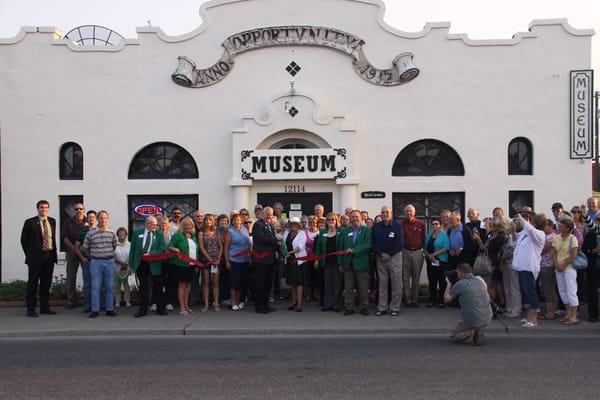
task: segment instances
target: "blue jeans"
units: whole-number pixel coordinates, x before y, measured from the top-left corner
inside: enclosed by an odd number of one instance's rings
[[[90,263],[91,284],[91,308],[92,312],[98,312],[100,309],[100,300],[101,288],[104,284],[105,290],[105,295],[106,311],[113,311],[114,307],[114,295],[113,291],[114,281],[114,274],[115,266],[114,259],[102,260],[104,259],[92,259]]]

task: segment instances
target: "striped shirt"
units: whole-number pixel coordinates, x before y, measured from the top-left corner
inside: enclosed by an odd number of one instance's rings
[[[96,227],[88,232],[84,239],[83,246],[84,247],[89,250],[90,256],[93,258],[109,258],[114,257],[114,251],[117,244],[117,238],[114,232],[110,229],[102,231]]]

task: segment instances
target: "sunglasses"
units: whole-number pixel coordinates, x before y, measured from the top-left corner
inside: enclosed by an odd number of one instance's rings
[[[82,211],[85,209],[83,208],[76,208],[73,210],[78,211]]]
[[[246,221],[242,223],[247,224],[249,224],[247,225],[254,223],[251,221]]]

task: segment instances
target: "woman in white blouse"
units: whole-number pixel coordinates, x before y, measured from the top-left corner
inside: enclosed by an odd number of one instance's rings
[[[297,312],[302,312],[302,303],[305,274],[304,268],[305,266],[305,261],[297,260],[296,257],[302,257],[307,255],[306,246],[307,237],[305,232],[301,227],[301,223],[299,217],[291,217],[289,224],[289,229],[284,232],[283,243],[287,250],[286,262],[287,270],[288,283],[292,288],[292,302],[288,309],[290,311],[294,310]]]
[[[116,233],[118,241],[115,250],[115,281],[114,285],[115,301],[115,307],[119,307],[123,301],[127,307],[131,307],[130,298],[130,286],[128,280],[128,278],[131,273],[129,265],[129,261],[130,243],[127,239],[128,233],[124,227],[119,227]]]

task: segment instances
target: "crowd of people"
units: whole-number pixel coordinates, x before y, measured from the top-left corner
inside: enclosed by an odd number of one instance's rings
[[[525,206],[512,220],[497,206],[491,216],[481,219],[476,208],[467,211],[468,222],[462,222],[460,213],[443,210],[439,217],[431,218],[429,229],[416,215],[415,207],[409,204],[404,207],[404,215],[396,217],[387,205],[372,219],[367,212],[348,207],[342,214],[326,213],[322,205],[315,206],[313,215],[287,218],[280,202],[271,207],[255,206],[253,216],[246,208],[218,215],[197,210],[187,216],[176,206],[169,215],[146,216],[144,227],[129,234],[126,228],[109,229],[109,212],[88,210],[80,203],[74,205],[74,215],[64,223],[60,239],[65,246],[68,298],[68,309],[80,306],[75,282],[80,266],[83,274],[83,308],[90,318],[97,318],[102,308],[107,316],[116,316],[115,307],[131,305],[130,276],[135,276],[139,295],[139,307],[134,317],[145,317],[151,310],[162,316],[177,308],[182,317],[194,314],[193,305],[200,305],[199,312],[220,311],[222,306],[237,312],[245,309],[251,301],[257,314],[273,312],[272,299],[289,297],[289,311],[301,312],[306,301],[318,300],[321,311],[369,315],[369,301],[376,303],[375,315],[399,315],[401,307],[419,307],[419,286],[422,269],[425,265],[429,286],[428,307],[443,307],[460,299],[453,291],[449,273],[457,270],[462,282],[472,278],[475,286],[484,282],[485,297],[479,299],[507,318],[520,318],[525,310],[522,327],[535,328],[540,320],[558,319],[566,325],[579,324],[578,307],[582,298],[588,302],[588,321],[598,322],[598,295],[600,239],[598,200],[593,197],[567,211],[558,202],[552,205],[552,219]],[[29,270],[27,293],[27,315],[35,318],[38,287],[41,314],[55,314],[48,304],[48,292],[57,255],[55,220],[48,216],[49,204],[42,199],[37,205],[38,215],[25,221],[21,241]],[[461,328],[459,338],[482,336],[488,313],[482,311],[478,327]],[[580,266],[583,253],[587,258],[585,267]]]

